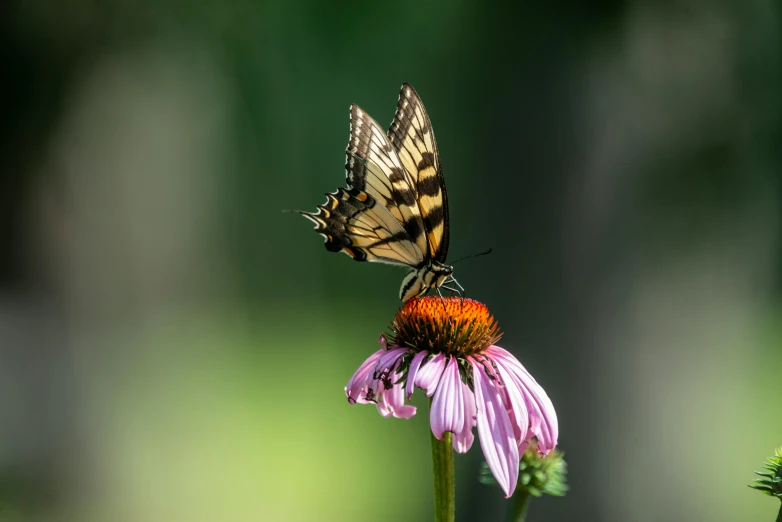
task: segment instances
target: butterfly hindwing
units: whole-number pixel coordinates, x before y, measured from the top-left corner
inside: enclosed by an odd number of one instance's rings
[[[417,200],[428,243],[429,251],[433,259],[441,262],[445,261],[449,244],[449,230],[447,196],[444,179],[432,126],[423,104],[413,87],[405,82],[401,91],[395,116],[388,132],[388,138],[407,172],[410,183],[417,195]]]
[[[356,189],[339,189],[335,194],[327,194],[327,201],[314,213],[302,213],[316,224],[316,231],[324,237],[326,247],[329,251],[343,252],[358,261],[372,261],[407,266],[414,266],[422,263],[423,255],[391,213],[367,193]]]

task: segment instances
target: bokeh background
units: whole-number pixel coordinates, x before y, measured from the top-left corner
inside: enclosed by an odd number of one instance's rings
[[[548,391],[558,411],[572,489],[566,497],[534,500],[528,519],[611,521],[773,520],[779,504],[746,487],[766,456],[782,443],[782,351],[780,229],[782,197],[782,17],[775,0],[666,2],[454,2],[332,3],[313,0],[222,2],[217,1],[3,2],[0,12],[2,60],[0,154],[0,521],[272,521],[431,520],[432,502],[426,402],[412,421],[382,419],[372,407],[347,405],[342,388],[394,315],[403,271],[327,253],[308,222],[281,209],[312,209],[343,182],[349,103],[358,103],[384,125],[391,121],[402,81],[415,85],[433,121],[447,181],[451,212],[451,259],[493,248],[493,254],[459,264],[455,273],[470,295],[488,303],[506,333],[501,344],[515,353]],[[506,504],[499,491],[478,484],[479,444],[457,460],[459,521],[500,520]]]

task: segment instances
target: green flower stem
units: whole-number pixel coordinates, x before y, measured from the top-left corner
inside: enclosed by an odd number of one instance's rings
[[[432,449],[434,480],[434,496],[435,522],[454,522],[455,516],[454,462],[450,431],[444,434],[444,440],[438,440],[430,430]]]
[[[513,496],[509,500],[506,516],[506,522],[524,522],[527,510],[531,496],[530,493],[521,488],[517,488]]]
[[[782,504],[781,504],[779,512],[777,517],[776,522],[782,522]]]

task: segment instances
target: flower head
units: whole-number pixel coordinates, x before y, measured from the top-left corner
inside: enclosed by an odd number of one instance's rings
[[[556,447],[558,434],[557,418],[552,403],[544,391],[514,356],[494,343],[501,337],[498,325],[485,305],[473,300],[454,297],[444,298],[431,296],[408,301],[393,319],[391,335],[380,337],[381,349],[373,354],[360,366],[345,388],[350,403],[375,403],[381,415],[408,419],[416,413],[415,407],[404,403],[418,387],[431,397],[430,425],[434,435],[441,440],[446,432],[451,432],[454,450],[464,454],[470,448],[474,440],[472,429],[476,427],[487,463],[497,481],[509,498],[518,482],[520,457],[533,437],[537,439],[538,452],[544,456]]]

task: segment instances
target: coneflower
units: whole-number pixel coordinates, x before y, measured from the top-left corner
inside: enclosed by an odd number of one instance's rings
[[[408,301],[395,316],[389,334],[380,337],[381,349],[370,356],[358,369],[344,388],[350,403],[374,403],[385,417],[411,418],[417,409],[406,403],[416,388],[422,389],[431,400],[430,423],[432,434],[439,441],[449,442],[458,453],[466,453],[474,442],[473,427],[477,427],[480,443],[489,468],[508,498],[512,495],[518,480],[520,458],[532,438],[536,438],[538,451],[544,455],[556,447],[558,434],[557,416],[551,402],[543,389],[512,354],[495,344],[501,337],[499,326],[484,304],[470,299],[431,296]]]

